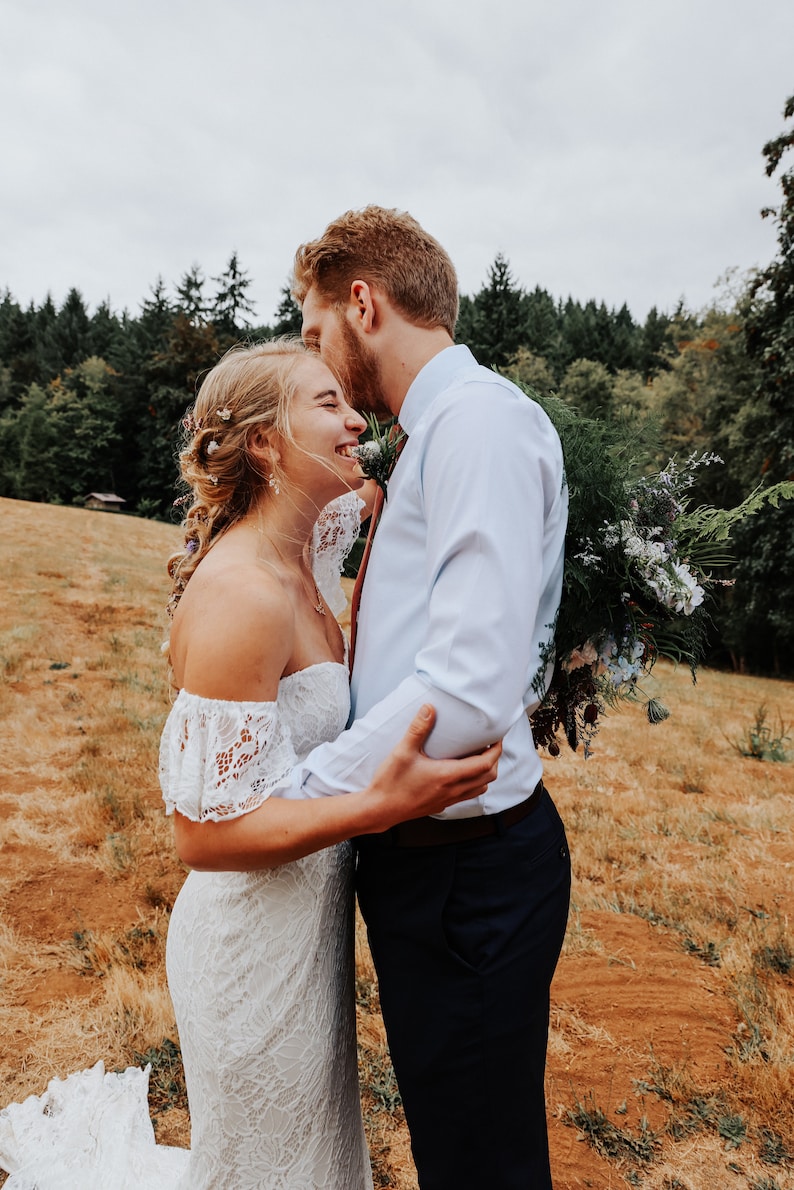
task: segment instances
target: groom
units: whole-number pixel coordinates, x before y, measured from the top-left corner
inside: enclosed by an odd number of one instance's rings
[[[340,738],[311,752],[301,773],[303,795],[320,796],[362,788],[424,701],[438,709],[429,754],[462,755],[504,737],[498,777],[481,799],[358,841],[357,890],[379,979],[382,1009],[422,1190],[542,1190],[551,1186],[545,1116],[544,1081],[550,986],[564,935],[569,901],[570,865],[563,825],[545,788],[527,714],[540,701],[535,684],[560,598],[567,503],[559,439],[544,412],[509,382],[477,364],[467,347],[453,345],[459,289],[453,264],[441,246],[406,213],[371,206],[342,216],[296,254],[294,292],[303,312],[303,338],[340,377],[357,408],[397,418],[408,438],[389,483],[361,597],[351,691],[352,725]]]

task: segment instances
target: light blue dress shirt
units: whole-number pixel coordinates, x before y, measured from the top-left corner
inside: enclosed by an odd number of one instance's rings
[[[540,701],[533,685],[561,596],[567,497],[559,438],[546,414],[513,384],[478,364],[466,346],[451,346],[435,356],[419,373],[405,397],[399,420],[409,437],[388,485],[388,497],[375,537],[361,599],[351,691],[351,726],[335,741],[316,747],[293,774],[293,788],[286,796],[320,796],[363,789],[423,703],[433,703],[438,717],[426,750],[432,756],[456,756],[504,738],[498,777],[481,798],[450,807],[443,817],[466,817],[502,811],[526,798],[543,774],[527,715]]]

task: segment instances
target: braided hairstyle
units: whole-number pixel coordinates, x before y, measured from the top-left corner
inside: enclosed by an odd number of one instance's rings
[[[179,456],[181,485],[187,490],[181,501],[189,504],[183,523],[185,546],[168,560],[168,572],[173,584],[166,609],[172,617],[191,575],[216,539],[245,516],[265,492],[278,489],[278,473],[265,474],[261,459],[250,448],[255,432],[272,429],[289,442],[292,438],[288,411],[297,386],[297,366],[308,354],[300,339],[281,338],[251,346],[232,348],[204,378],[195,402],[183,420],[184,440]]]

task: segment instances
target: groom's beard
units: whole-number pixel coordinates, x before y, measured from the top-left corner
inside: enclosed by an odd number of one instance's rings
[[[392,416],[383,391],[381,368],[380,361],[375,352],[363,344],[344,318],[340,322],[342,332],[344,357],[338,361],[337,370],[348,400],[358,412],[374,414],[379,420],[387,420]]]

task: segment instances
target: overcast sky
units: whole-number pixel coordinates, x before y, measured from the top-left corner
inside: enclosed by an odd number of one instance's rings
[[[91,308],[107,296],[115,309],[136,313],[159,274],[170,287],[194,262],[216,276],[235,249],[250,276],[258,321],[271,321],[298,242],[314,237],[340,212],[372,202],[408,209],[446,246],[458,268],[463,293],[477,292],[497,251],[508,257],[516,281],[560,296],[627,304],[638,320],[654,305],[670,312],[681,297],[694,310],[715,299],[715,284],[726,269],[762,266],[776,254],[775,227],[758,212],[778,199],[778,185],[764,176],[761,146],[784,129],[782,107],[794,88],[794,2],[787,0],[424,0],[223,0],[0,0],[0,286],[24,304],[79,287]]]

